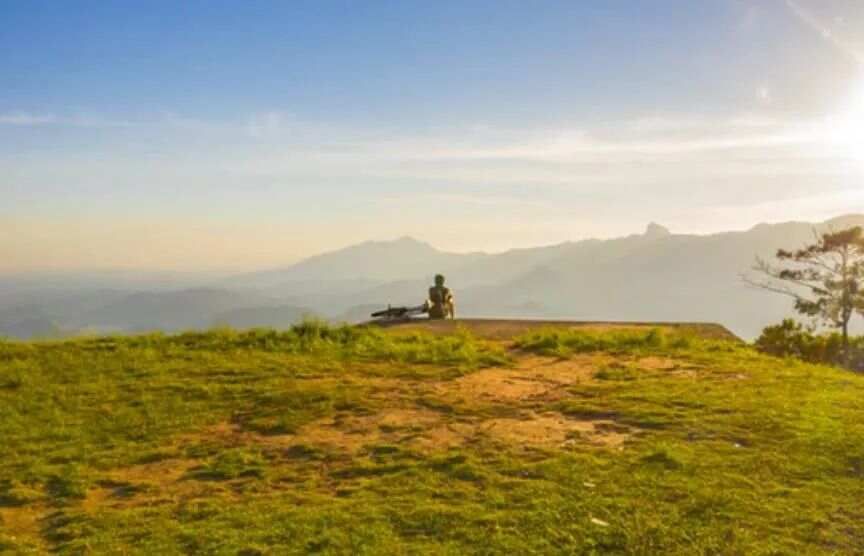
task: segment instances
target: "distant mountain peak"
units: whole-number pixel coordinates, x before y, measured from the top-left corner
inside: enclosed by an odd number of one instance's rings
[[[422,241],[410,236],[402,236],[391,242],[389,242],[398,245],[417,246],[428,247],[432,247],[428,242]]]
[[[380,240],[370,240],[360,243],[352,245],[341,250],[341,251],[353,249],[370,247],[383,248],[401,247],[403,248],[410,247],[435,249],[428,243],[409,236],[403,236],[394,239]]]
[[[660,238],[669,236],[671,233],[668,228],[654,222],[648,223],[648,225],[644,233],[644,237],[649,238]]]

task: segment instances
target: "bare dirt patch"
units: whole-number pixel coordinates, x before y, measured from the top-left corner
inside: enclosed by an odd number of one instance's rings
[[[528,379],[559,385],[568,386],[591,381],[594,373],[599,367],[607,363],[612,357],[602,354],[580,355],[565,359],[556,359],[537,356],[526,357],[519,360],[516,366],[518,375]]]
[[[352,455],[360,453],[367,447],[382,444],[398,444],[422,452],[431,452],[459,447],[485,439],[505,443],[517,449],[524,446],[549,448],[585,444],[616,447],[624,443],[630,435],[630,430],[609,420],[583,420],[571,419],[559,413],[549,412],[538,414],[529,412],[518,418],[473,418],[456,421],[440,415],[432,417],[431,412],[412,422],[416,425],[395,429],[382,428],[380,424],[394,418],[385,411],[382,415],[367,419],[338,422],[330,420],[313,423],[303,429],[293,438],[298,444],[323,447],[330,451],[346,452]]]
[[[292,433],[269,435],[245,428],[241,422],[224,421],[190,434],[178,436],[161,453],[164,459],[107,471],[82,503],[84,509],[92,512],[104,507],[119,507],[161,503],[196,497],[231,488],[230,481],[221,485],[188,479],[188,474],[204,462],[193,455],[200,446],[204,451],[252,447],[266,453],[271,466],[313,465],[303,472],[328,474],[344,462],[370,454],[386,446],[396,446],[420,454],[428,454],[483,442],[505,445],[514,450],[579,446],[621,447],[633,431],[610,420],[575,419],[543,409],[549,404],[566,397],[575,385],[592,383],[596,371],[614,359],[610,355],[586,353],[566,360],[532,355],[520,357],[513,366],[480,370],[451,380],[417,380],[386,377],[363,377],[361,385],[371,389],[370,406],[378,410],[344,411],[305,424]],[[655,368],[673,368],[674,362],[646,357],[639,365]]]
[[[408,445],[412,448],[424,452],[431,452],[456,448],[475,441],[478,437],[480,430],[476,423],[456,422],[442,423],[425,430],[420,434],[408,440]]]
[[[635,361],[635,366],[642,370],[655,371],[662,371],[667,375],[682,378],[688,378],[693,379],[703,377],[705,369],[698,365],[684,361],[666,357],[650,356],[641,358]]]
[[[670,358],[653,356],[650,356],[641,358],[636,361],[636,364],[639,368],[647,370],[673,370],[681,366],[676,361]]]
[[[550,412],[538,415],[531,415],[523,419],[513,419],[509,418],[488,420],[482,424],[482,430],[496,440],[500,441],[537,447],[562,447],[588,443],[605,446],[620,446],[629,436],[625,428],[611,421],[571,419],[559,413]]]
[[[89,512],[94,512],[104,507],[120,508],[140,505],[145,503],[152,505],[175,500],[179,497],[187,497],[201,494],[202,486],[193,481],[183,480],[187,473],[202,462],[196,459],[170,458],[154,462],[118,468],[103,473],[96,487],[90,489],[81,504],[82,509]]]
[[[228,446],[256,445],[269,449],[295,449],[309,447],[332,455],[355,456],[376,445],[397,444],[423,452],[428,452],[456,447],[484,438],[524,445],[550,447],[581,443],[619,446],[629,435],[610,423],[574,420],[559,414],[537,411],[544,403],[564,398],[572,386],[592,382],[594,373],[611,359],[609,355],[593,354],[564,359],[535,356],[520,357],[514,366],[480,370],[451,380],[429,382],[376,377],[370,380],[376,385],[374,397],[390,406],[371,414],[341,413],[309,423],[291,434],[269,436],[248,431],[236,424],[222,423],[208,429],[201,436]],[[518,418],[483,418],[483,411],[453,414],[435,407],[437,403],[449,408],[453,404],[468,408],[505,407],[522,416]],[[419,399],[434,402],[429,408],[412,405]]]
[[[605,360],[606,356],[580,356],[564,360],[535,356],[526,357],[519,360],[514,368],[492,368],[472,373],[454,380],[438,383],[435,387],[436,394],[469,402],[488,402],[509,403],[526,401],[551,400],[559,399],[565,395],[564,387],[590,382],[595,371]]]
[[[510,402],[522,400],[540,398],[550,390],[550,386],[539,381],[527,379],[508,369],[493,368],[476,372],[458,379],[441,383],[436,388],[437,393],[475,402],[481,401]]]
[[[117,484],[144,484],[158,487],[172,484],[181,480],[190,469],[200,464],[200,460],[190,459],[177,459],[173,458],[151,463],[140,464],[113,470],[106,473],[105,478]]]
[[[371,415],[339,415],[313,422],[301,428],[295,435],[291,435],[290,442],[295,445],[302,444],[324,447],[331,451],[356,454],[369,445],[388,443],[399,443],[418,436],[424,431],[434,428],[443,423],[442,415],[431,410],[408,408],[394,408]]]
[[[41,538],[40,534],[42,526],[41,522],[45,515],[47,515],[48,509],[41,504],[29,504],[29,505],[17,507],[0,507],[0,532],[7,534],[13,538],[26,539],[35,542],[41,542]]]
[[[257,432],[246,430],[241,425],[236,423],[222,422],[207,429],[205,435],[200,439],[218,442],[218,443],[227,447],[239,447],[253,445],[276,448],[283,448],[291,444],[291,435],[287,434],[262,434]]]

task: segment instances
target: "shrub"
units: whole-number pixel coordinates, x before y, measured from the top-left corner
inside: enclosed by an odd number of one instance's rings
[[[858,337],[850,338],[848,358],[844,362],[842,334],[837,333],[817,334],[792,319],[785,319],[779,324],[766,327],[755,343],[755,347],[761,352],[782,357],[793,357],[807,362],[846,366],[853,370],[860,371],[864,370],[864,337]]]

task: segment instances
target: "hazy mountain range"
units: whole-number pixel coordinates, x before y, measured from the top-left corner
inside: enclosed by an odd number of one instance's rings
[[[592,239],[497,253],[448,253],[408,237],[392,241],[363,243],[313,257],[283,268],[226,277],[187,275],[111,273],[0,276],[0,335],[23,337],[109,331],[126,332],[160,329],[169,331],[223,325],[241,327],[264,326],[285,327],[309,314],[352,322],[363,321],[374,308],[388,305],[412,305],[421,303],[435,273],[444,273],[456,294],[458,316],[536,317],[586,320],[705,321],[720,322],[744,337],[754,337],[764,326],[792,314],[791,300],[746,286],[739,277],[750,269],[756,256],[771,256],[779,247],[797,247],[813,239],[814,230],[864,225],[864,215],[848,215],[820,223],[795,222],[757,225],[749,230],[705,235],[675,234],[652,222],[643,234],[605,240]]]

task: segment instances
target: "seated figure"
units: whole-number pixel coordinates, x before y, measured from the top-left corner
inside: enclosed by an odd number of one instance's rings
[[[427,303],[428,313],[430,319],[443,319],[455,317],[455,302],[454,297],[450,289],[444,286],[445,279],[443,275],[439,274],[435,276],[435,285],[430,288]]]

